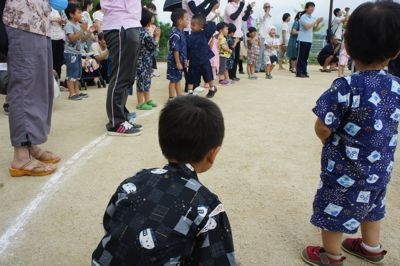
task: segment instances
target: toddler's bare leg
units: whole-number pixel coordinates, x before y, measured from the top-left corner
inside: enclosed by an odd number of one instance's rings
[[[363,242],[367,245],[371,247],[376,247],[380,245],[380,230],[381,222],[379,221],[369,222],[371,221],[365,221],[361,223],[361,229]]]
[[[343,234],[339,232],[335,232],[322,230],[321,233],[322,238],[323,246],[326,252],[332,255],[339,256],[341,255],[341,248],[342,236]]]

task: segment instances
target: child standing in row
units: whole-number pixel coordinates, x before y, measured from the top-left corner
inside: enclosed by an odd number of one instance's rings
[[[396,58],[400,51],[400,36],[398,32],[400,25],[400,4],[390,1],[366,2],[357,8],[349,19],[345,36],[346,49],[353,60],[358,71],[351,76],[335,80],[330,88],[321,96],[313,110],[318,118],[315,125],[316,133],[323,143],[321,166],[321,181],[314,200],[311,223],[321,229],[322,246],[307,246],[301,255],[307,263],[313,265],[343,265],[344,258],[341,253],[341,249],[348,253],[378,265],[383,261],[386,253],[380,242],[381,220],[385,218],[386,194],[391,177],[398,138],[398,129],[400,118],[400,79],[389,74],[384,70],[390,60]],[[342,242],[343,234],[355,234],[360,226],[362,238],[347,238]]]
[[[226,85],[230,84],[228,71],[227,66],[227,62],[230,57],[231,57],[232,51],[229,47],[226,38],[228,34],[228,26],[226,23],[222,22],[217,25],[217,31],[219,32],[218,41],[219,55],[220,59],[219,72],[219,84],[222,85]]]
[[[269,34],[266,38],[265,42],[265,46],[266,50],[265,49],[266,67],[266,79],[272,79],[272,75],[271,74],[278,61],[278,51],[280,47],[280,42],[278,38],[276,38],[276,28],[272,25],[269,32]]]
[[[258,61],[259,57],[260,48],[261,42],[261,38],[260,34],[257,34],[257,31],[255,27],[251,27],[248,29],[247,38],[248,36],[247,45],[247,68],[248,78],[251,79],[258,79],[258,78],[255,74],[255,67]]]
[[[153,34],[154,35],[150,35],[150,28],[152,24],[153,13],[147,9],[143,7],[142,12],[141,24],[143,28],[140,29],[140,36],[141,46],[138,58],[137,67],[137,98],[138,102],[137,109],[140,110],[150,110],[155,107],[157,107],[157,105],[154,101],[150,99],[150,93],[153,61],[156,50],[158,46],[161,33],[158,28],[154,29]]]
[[[68,100],[82,100],[82,98],[87,98],[88,94],[80,92],[79,83],[82,73],[82,55],[84,42],[85,42],[91,37],[91,33],[88,29],[88,22],[79,23],[82,19],[81,11],[76,4],[69,4],[65,12],[68,20],[64,28],[67,39],[66,39],[64,51],[64,56],[67,68],[66,82],[69,92]]]
[[[169,50],[167,68],[167,79],[170,81],[169,86],[169,99],[182,95],[181,84],[183,70],[187,67],[187,42],[186,37],[183,31],[189,24],[189,18],[187,12],[183,9],[179,8],[172,13],[171,18],[173,24],[173,28],[170,35],[169,40]]]
[[[235,25],[229,22],[228,26],[228,30],[227,43],[229,48],[232,52],[230,57],[227,61],[227,67],[229,75],[229,80],[232,84],[235,81],[239,81],[238,77],[237,79],[233,69],[235,58],[235,49],[240,40],[239,39],[234,37],[235,33],[236,33],[237,29]]]
[[[344,77],[345,76],[344,71],[345,73],[345,68],[347,67],[349,59],[349,56],[345,47],[347,45],[343,44],[342,45],[339,58],[338,76],[340,77]]]
[[[216,26],[214,22],[207,22],[204,16],[200,14],[197,14],[192,17],[191,24],[191,31],[193,32],[189,35],[188,48],[188,54],[189,66],[187,78],[188,78],[188,93],[193,95],[193,88],[195,84],[200,84],[202,75],[205,82],[208,84],[209,90],[207,97],[212,98],[218,90],[214,85],[213,80],[214,80],[210,60],[214,55],[209,45],[209,42],[213,34],[216,30]]]

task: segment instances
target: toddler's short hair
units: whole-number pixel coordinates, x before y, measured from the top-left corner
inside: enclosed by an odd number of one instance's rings
[[[82,10],[78,7],[78,5],[70,3],[69,3],[66,9],[65,8],[65,13],[67,17],[67,19],[71,19],[71,14],[75,14],[78,10]]]
[[[235,33],[237,29],[235,25],[231,23],[229,23],[228,26],[228,34]]]
[[[206,18],[201,14],[195,14],[192,18],[192,22],[198,23],[201,27],[205,27],[204,26],[207,22],[206,23]]]
[[[172,12],[171,16],[171,20],[173,24],[173,26],[175,26],[176,27],[179,20],[183,19],[185,15],[187,12],[187,11],[181,8],[180,8],[176,9],[176,10]]]
[[[142,11],[142,15],[140,23],[141,23],[142,27],[146,27],[151,21],[154,15],[151,11],[145,8],[143,8]]]
[[[345,40],[347,44],[348,53],[353,59],[365,64],[380,63],[392,58],[396,57],[400,50],[400,36],[399,32],[400,28],[400,4],[390,1],[379,1],[375,2],[368,2],[357,7],[350,17],[346,30],[345,36]]]
[[[221,22],[217,24],[217,30],[218,32],[225,28],[225,27],[229,27],[228,26],[225,22]]]
[[[224,138],[225,127],[224,126],[224,119],[221,111],[217,105],[211,101],[205,98],[196,96],[180,96],[167,103],[161,112],[159,120],[159,128],[158,130],[159,142],[163,155],[170,160],[176,160],[181,163],[194,163],[203,160],[207,153],[214,148],[221,146]]]

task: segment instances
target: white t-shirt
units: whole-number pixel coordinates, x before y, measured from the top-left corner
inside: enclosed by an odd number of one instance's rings
[[[96,20],[100,20],[98,21],[103,22],[104,13],[99,10],[93,13],[93,21],[95,22]]]
[[[272,46],[280,45],[280,42],[278,38],[274,37],[274,38],[269,35],[268,35],[265,40],[265,43],[263,44],[274,45]],[[278,53],[277,49],[273,48],[266,48],[265,51],[265,55],[268,56],[273,56],[273,55],[277,56],[278,54]]]
[[[106,58],[107,60],[108,56],[109,53],[107,49],[106,50],[102,50],[99,44],[99,43],[96,42],[92,44],[90,48],[90,53],[94,54],[93,55],[93,56],[106,55],[106,56],[105,60]]]
[[[51,22],[50,25],[50,36],[52,40],[64,40],[65,38],[64,30],[63,29],[61,25],[57,22]],[[62,19],[61,14],[56,10],[52,8],[52,10],[50,14],[50,21],[55,20]]]
[[[244,23],[242,19],[244,13],[242,13],[238,16],[236,20],[232,20],[230,17],[231,15],[237,11],[240,5],[240,4],[233,2],[229,2],[226,6],[224,14],[224,22],[229,24],[230,23],[234,24],[235,25],[237,30],[236,31],[234,35],[234,37],[240,38],[244,35],[242,31],[242,23]]]
[[[273,24],[272,23],[272,16],[268,15],[264,15],[264,17],[262,17],[260,27],[260,31],[261,37],[265,39],[269,34],[270,29]]]
[[[285,46],[288,46],[289,38],[290,38],[289,25],[287,22],[283,22],[281,29],[281,39],[280,39],[282,44],[285,43]],[[283,31],[285,31],[285,41],[283,38]]]
[[[340,40],[342,39],[343,25],[343,19],[340,17],[335,17],[332,22],[332,32],[336,37],[336,39]]]
[[[87,22],[88,23],[88,27],[91,27],[93,24],[93,22],[90,16],[89,12],[85,11],[83,11],[82,14],[83,21]]]

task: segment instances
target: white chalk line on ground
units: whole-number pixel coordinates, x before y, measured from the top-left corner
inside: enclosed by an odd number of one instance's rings
[[[5,252],[13,241],[13,237],[20,231],[23,229],[41,203],[55,191],[61,180],[61,178],[67,174],[71,173],[71,170],[77,171],[76,164],[79,162],[81,166],[86,162],[101,148],[111,143],[112,138],[107,138],[107,134],[104,133],[95,139],[76,153],[67,161],[66,161],[62,167],[58,169],[42,187],[40,191],[15,219],[0,237],[0,257]],[[155,112],[151,111],[137,117],[142,118],[149,116]],[[75,168],[70,169],[72,165]]]

